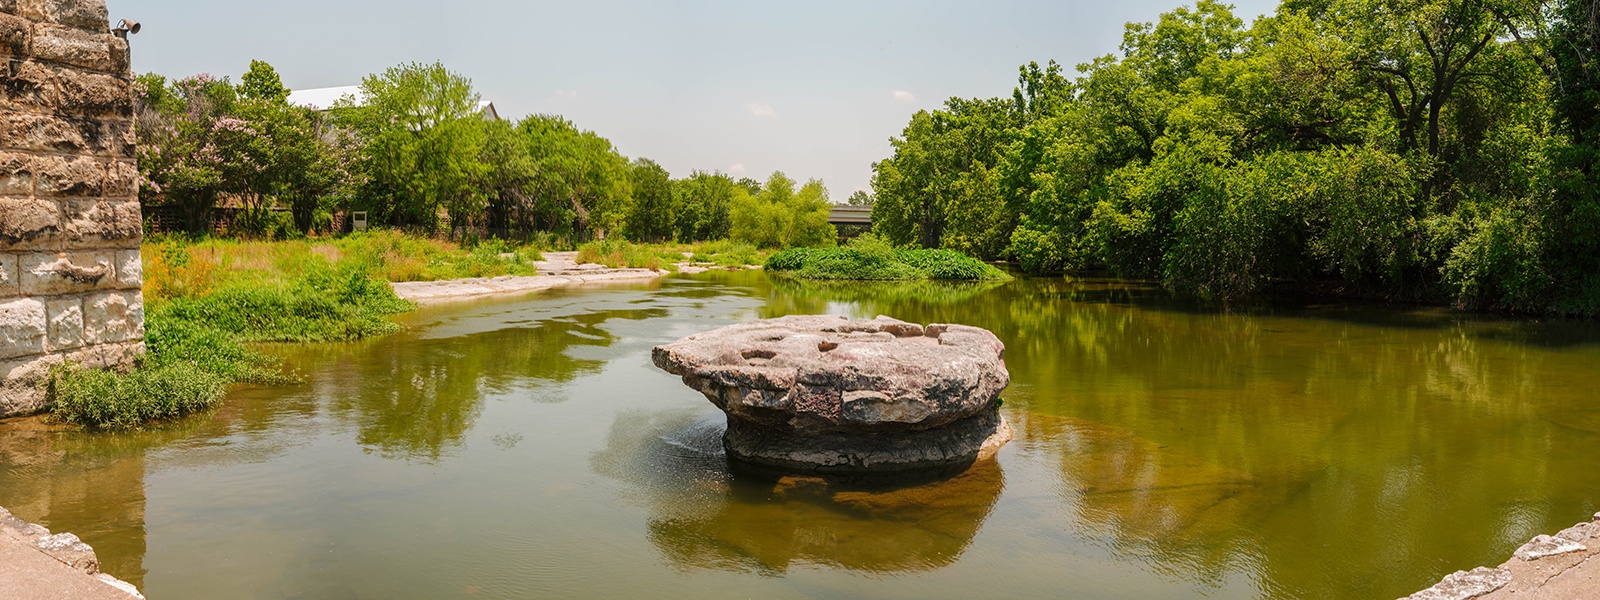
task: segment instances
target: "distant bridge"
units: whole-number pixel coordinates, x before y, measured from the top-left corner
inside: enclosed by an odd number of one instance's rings
[[[871,226],[871,216],[872,208],[867,206],[835,205],[830,212],[829,223],[835,225],[860,225]]]

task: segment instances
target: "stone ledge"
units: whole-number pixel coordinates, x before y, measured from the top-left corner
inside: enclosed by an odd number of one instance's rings
[[[121,599],[144,598],[135,587],[112,576],[99,572],[99,561],[93,549],[71,533],[52,534],[46,527],[22,521],[0,506],[0,544],[20,560],[6,561],[6,571],[23,571],[9,573],[0,589],[7,592],[1,595],[26,594],[30,597],[55,597]],[[29,560],[31,554],[48,558],[68,568],[50,567],[51,561]]]
[[[1438,584],[1409,596],[1405,600],[1509,600],[1517,598],[1555,598],[1565,599],[1600,598],[1600,532],[1600,512],[1590,521],[1577,524],[1554,535],[1539,535],[1517,549],[1511,559],[1496,568],[1479,567],[1471,571],[1459,571],[1446,577]]]

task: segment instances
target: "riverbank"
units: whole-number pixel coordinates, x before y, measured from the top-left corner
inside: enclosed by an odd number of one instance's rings
[[[685,261],[673,264],[675,270],[622,267],[613,267],[592,263],[579,263],[579,252],[545,252],[543,260],[533,262],[539,274],[530,276],[501,276],[434,281],[400,282],[392,284],[395,294],[402,299],[420,305],[425,305],[503,295],[534,292],[554,288],[606,283],[645,281],[662,277],[671,273],[699,273],[715,268],[735,268],[709,266]]]
[[[1438,584],[1409,596],[1406,600],[1508,600],[1519,598],[1562,600],[1579,600],[1600,599],[1600,512],[1590,521],[1577,524],[1554,535],[1540,535],[1517,549],[1512,558],[1495,568],[1480,567],[1469,571],[1459,571],[1446,577]]]
[[[40,600],[66,598],[78,600],[140,600],[144,598],[133,585],[99,571],[99,562],[94,550],[71,533],[52,534],[44,527],[22,521],[0,506],[0,598],[11,600]]]
[[[391,284],[396,295],[402,299],[421,305],[473,299],[489,296],[534,292],[552,288],[597,283],[650,280],[667,275],[668,270],[621,267],[614,268],[599,264],[576,262],[579,252],[545,252],[542,260],[533,262],[538,275],[484,277],[431,281],[397,282]],[[678,272],[689,273],[703,272],[707,268],[681,262],[677,266]]]

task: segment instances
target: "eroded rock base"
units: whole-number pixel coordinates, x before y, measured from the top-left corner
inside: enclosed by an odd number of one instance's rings
[[[723,443],[728,456],[746,474],[808,474],[831,475],[942,473],[953,474],[961,472],[978,460],[990,458],[1013,436],[1009,424],[996,408],[938,428],[922,430],[883,431],[871,433],[819,433],[780,429],[730,417]]]

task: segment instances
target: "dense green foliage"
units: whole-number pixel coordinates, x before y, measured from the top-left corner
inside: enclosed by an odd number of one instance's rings
[[[204,74],[171,82],[154,73],[141,76],[136,80],[138,168],[146,184],[141,187],[141,200],[148,206],[178,207],[188,229],[198,231],[207,227],[214,206],[233,199],[248,209],[234,225],[245,232],[262,232],[274,226],[268,211],[275,200],[289,208],[293,220],[283,228],[303,232],[315,228],[319,214],[326,220],[327,210],[341,199],[338,195],[351,175],[346,169],[352,153],[351,140],[328,127],[324,115],[286,103],[287,92],[270,66],[256,60],[238,88]]]
[[[356,155],[359,172],[365,176],[356,188],[359,203],[372,212],[369,220],[394,225],[419,225],[434,231],[444,222],[453,224],[466,216],[481,213],[487,204],[487,196],[479,184],[491,168],[481,157],[485,143],[485,130],[478,106],[479,98],[468,79],[445,69],[441,63],[400,65],[363,79],[360,99],[344,98],[335,112],[340,124],[354,132],[361,145]]]
[[[677,232],[677,207],[679,198],[674,197],[673,185],[669,173],[654,161],[640,158],[630,163],[630,181],[632,185],[632,205],[628,214],[625,235],[630,239],[648,242],[658,242],[673,238]]]
[[[231,233],[247,236],[285,237],[332,230],[334,210],[367,210],[370,223],[462,238],[497,237],[569,246],[617,234],[640,242],[699,242],[726,238],[732,233],[734,200],[740,192],[759,199],[746,222],[783,228],[776,236],[760,228],[744,230],[744,241],[762,244],[819,244],[834,231],[813,214],[828,195],[817,180],[795,192],[793,187],[765,189],[753,181],[699,171],[677,180],[652,159],[623,157],[609,140],[555,115],[532,115],[514,123],[488,117],[470,80],[438,63],[399,65],[364,79],[359,93],[345,97],[326,113],[288,103],[289,92],[270,65],[255,60],[238,85],[205,74],[172,82],[152,73],[139,77],[138,113],[139,169],[148,182],[140,194],[146,205],[176,208],[187,232],[207,233],[216,206],[243,206]]]
[[[1123,276],[1158,279],[1171,288],[1224,299],[1248,295],[1273,282],[1296,282],[1388,297],[1456,302],[1464,306],[1593,314],[1600,306],[1600,232],[1590,147],[1596,114],[1593,3],[1510,0],[1291,0],[1248,26],[1222,3],[1204,0],[1128,27],[1119,54],[1096,59],[1071,80],[1056,63],[1024,65],[1011,97],[949,100],[943,110],[918,112],[893,144],[894,155],[874,165],[874,228],[892,242],[1011,259],[1030,272],[1104,268]]]
[[[940,249],[896,249],[874,235],[868,234],[857,238],[843,248],[793,248],[776,253],[766,259],[765,268],[770,271],[804,279],[827,280],[1001,280],[1010,278],[999,269],[956,251]]]
[[[827,190],[819,180],[811,180],[796,190],[794,181],[780,172],[774,172],[758,193],[750,194],[737,189],[730,201],[730,235],[733,239],[746,242],[765,248],[813,247],[834,245],[838,233],[828,221],[830,207]]]

